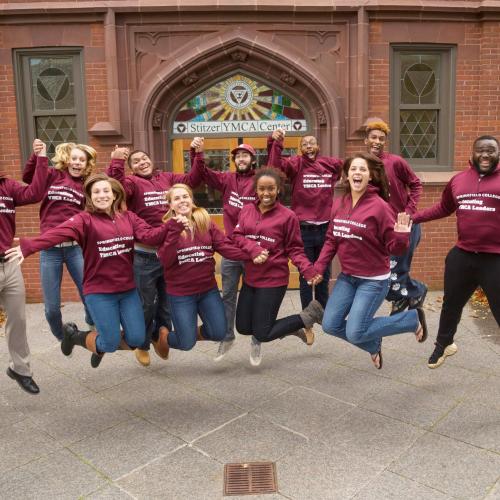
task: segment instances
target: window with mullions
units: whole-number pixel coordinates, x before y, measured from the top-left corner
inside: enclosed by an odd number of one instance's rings
[[[447,169],[452,166],[453,156],[453,149],[455,69],[455,48],[451,46],[421,45],[393,45],[392,49],[391,68],[391,150],[407,159],[414,168],[425,169]]]
[[[48,157],[52,156],[57,145],[64,142],[87,142],[83,83],[81,49],[61,49],[55,48],[39,50],[15,50],[15,71],[19,129],[23,158],[30,156],[33,138],[38,138],[47,143]]]

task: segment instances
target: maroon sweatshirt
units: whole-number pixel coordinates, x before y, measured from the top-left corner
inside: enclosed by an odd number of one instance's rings
[[[41,234],[67,220],[84,209],[85,203],[85,197],[83,191],[84,178],[80,177],[72,177],[67,170],[60,170],[53,168],[49,168],[46,178],[45,193],[40,209],[40,230]],[[37,156],[32,154],[25,166],[23,173],[23,182],[31,183],[35,169]]]
[[[214,252],[216,251],[225,257],[232,260],[244,260],[249,258],[248,253],[240,249],[232,242],[225,237],[223,232],[211,221],[208,232],[202,234],[195,232],[193,236],[189,233],[182,234],[185,227],[174,219],[170,219],[165,225],[168,231],[162,245],[158,251],[158,255],[163,267],[167,291],[170,295],[183,296],[204,293],[217,286],[215,278],[215,267]]]
[[[33,238],[21,238],[21,246],[22,254],[26,257],[37,251],[49,248],[64,241],[72,239],[76,240],[83,249],[84,265],[83,294],[97,293],[116,293],[128,291],[135,287],[133,271],[133,245],[135,240],[151,245],[157,246],[163,241],[166,231],[165,225],[154,229],[132,212],[127,211],[111,216],[101,212],[90,213],[85,211],[75,215],[60,225],[47,231],[43,235]]]
[[[254,186],[254,176],[255,172],[253,169],[247,173],[229,172],[218,172],[206,167],[203,152],[192,154],[193,165],[202,173],[203,180],[206,184],[222,193],[223,213],[223,219],[226,236],[231,236],[238,221],[238,216],[243,206],[256,200],[257,199]]]
[[[395,218],[388,204],[378,194],[378,189],[370,185],[353,209],[352,204],[352,199],[350,195],[343,196],[334,200],[331,216],[331,220],[328,230],[325,243],[318,259],[313,266],[321,275],[336,253],[339,257],[342,272],[346,274],[367,277],[384,275],[390,271],[389,256],[404,254],[408,247],[410,233],[400,233],[394,231]]]
[[[456,211],[458,239],[457,246],[465,251],[472,252],[500,253],[500,166],[491,174],[481,176],[471,164],[470,168],[457,174],[449,181],[442,194],[441,201],[429,208],[419,210],[413,218],[415,224],[445,217]]]
[[[272,209],[264,213],[260,212],[257,201],[242,208],[238,223],[233,233],[233,240],[253,258],[261,253],[264,248],[270,252],[265,264],[254,264],[251,260],[245,263],[244,281],[250,286],[260,288],[277,287],[287,285],[289,280],[288,260],[291,259],[293,263],[307,279],[313,278],[316,274],[309,260],[304,253],[298,218],[292,211],[277,202]]]
[[[389,205],[393,208],[395,216],[401,212],[405,212],[411,215],[415,213],[417,209],[417,205],[423,190],[421,181],[416,175],[408,163],[401,157],[396,155],[383,152],[379,157],[382,161],[389,181],[389,188],[390,194]]]
[[[127,205],[128,209],[134,212],[152,226],[156,227],[162,225],[162,218],[169,209],[165,196],[170,187],[177,183],[183,183],[193,188],[197,187],[200,183],[202,179],[201,174],[196,168],[192,168],[188,174],[178,174],[155,170],[151,176],[143,177],[134,174],[130,175],[125,175],[125,160],[113,159],[106,171],[107,175],[121,182],[124,187],[127,197]]]
[[[333,199],[333,194],[335,185],[340,176],[343,163],[341,159],[333,157],[318,156],[314,159],[300,155],[286,158],[282,158],[283,143],[269,138],[268,142],[269,164],[283,171],[292,184],[291,207],[301,221],[320,222],[325,222],[329,220]]]
[[[36,167],[31,185],[24,185],[12,179],[0,176],[0,253],[4,253],[12,244],[16,229],[15,216],[16,207],[39,202],[42,198],[45,192],[45,187],[48,169],[48,157],[36,157],[35,163]]]

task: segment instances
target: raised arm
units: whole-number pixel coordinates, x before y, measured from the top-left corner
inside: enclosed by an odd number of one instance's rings
[[[190,153],[192,170],[197,169],[201,176],[203,181],[210,187],[219,191],[223,191],[226,183],[226,173],[215,171],[207,167],[204,158],[204,138],[200,137],[195,137],[191,144]]]
[[[14,192],[12,194],[15,205],[20,206],[35,203],[37,203],[42,200],[45,194],[47,186],[49,173],[48,159],[45,155],[45,148],[39,156],[35,156],[35,168],[31,183],[28,185],[23,185],[19,183],[16,183]]]
[[[107,175],[119,181],[123,186],[125,190],[127,198],[132,197],[135,192],[135,184],[126,177],[125,170],[125,163],[129,154],[129,150],[126,148],[120,148],[116,146],[111,155],[111,161],[106,171]]]
[[[297,175],[300,165],[301,156],[296,156],[285,158],[282,157],[283,143],[283,137],[284,139],[283,131],[275,130],[272,135],[268,137],[268,142],[267,146],[268,152],[268,164],[283,171],[287,177],[287,178],[292,179]]]

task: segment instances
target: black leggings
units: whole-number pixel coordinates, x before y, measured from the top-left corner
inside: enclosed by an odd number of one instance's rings
[[[467,252],[455,246],[448,254],[445,261],[444,286],[444,294],[442,310],[440,317],[437,341],[441,346],[446,346],[452,343],[465,305],[477,287],[481,286],[488,300],[492,313],[500,327],[500,254]]]
[[[252,335],[261,342],[270,342],[288,335],[304,327],[304,323],[298,314],[289,316],[276,320],[279,310],[281,304],[287,289],[287,285],[283,286],[268,288],[259,288],[251,287],[244,283],[239,296],[236,313],[236,327],[239,333],[245,335]]]

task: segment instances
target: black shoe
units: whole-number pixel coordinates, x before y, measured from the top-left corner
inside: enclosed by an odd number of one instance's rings
[[[104,355],[104,353],[99,354],[93,353],[92,352],[91,358],[91,362],[90,360],[91,365],[93,368],[97,368],[100,364]]]
[[[436,368],[443,364],[446,358],[447,357],[453,355],[457,352],[457,347],[455,343],[453,343],[445,347],[442,346],[436,342],[434,351],[430,357],[428,361],[428,367],[432,369]]]
[[[411,298],[407,301],[409,302],[408,308],[411,309],[417,309],[422,308],[427,294],[428,288],[424,285],[425,288],[423,293],[419,296],[417,297]]]
[[[403,298],[392,302],[392,305],[390,315],[391,316],[404,311],[409,305],[408,299],[407,298]]]
[[[78,331],[77,325],[74,323],[65,323],[62,328],[63,332],[63,338],[61,342],[61,349],[62,353],[66,356],[71,356],[73,348],[76,344],[74,337],[75,337]]]
[[[31,376],[24,376],[19,374],[14,371],[9,367],[6,372],[9,377],[17,382],[22,389],[31,394],[37,394],[41,391]]]
[[[423,309],[421,308],[419,308],[415,309],[417,310],[418,318],[420,327],[418,328],[416,333],[419,334],[420,332],[420,328],[423,330],[422,336],[421,337],[421,338],[417,341],[421,343],[425,342],[428,336],[428,328],[427,326],[425,314]]]

